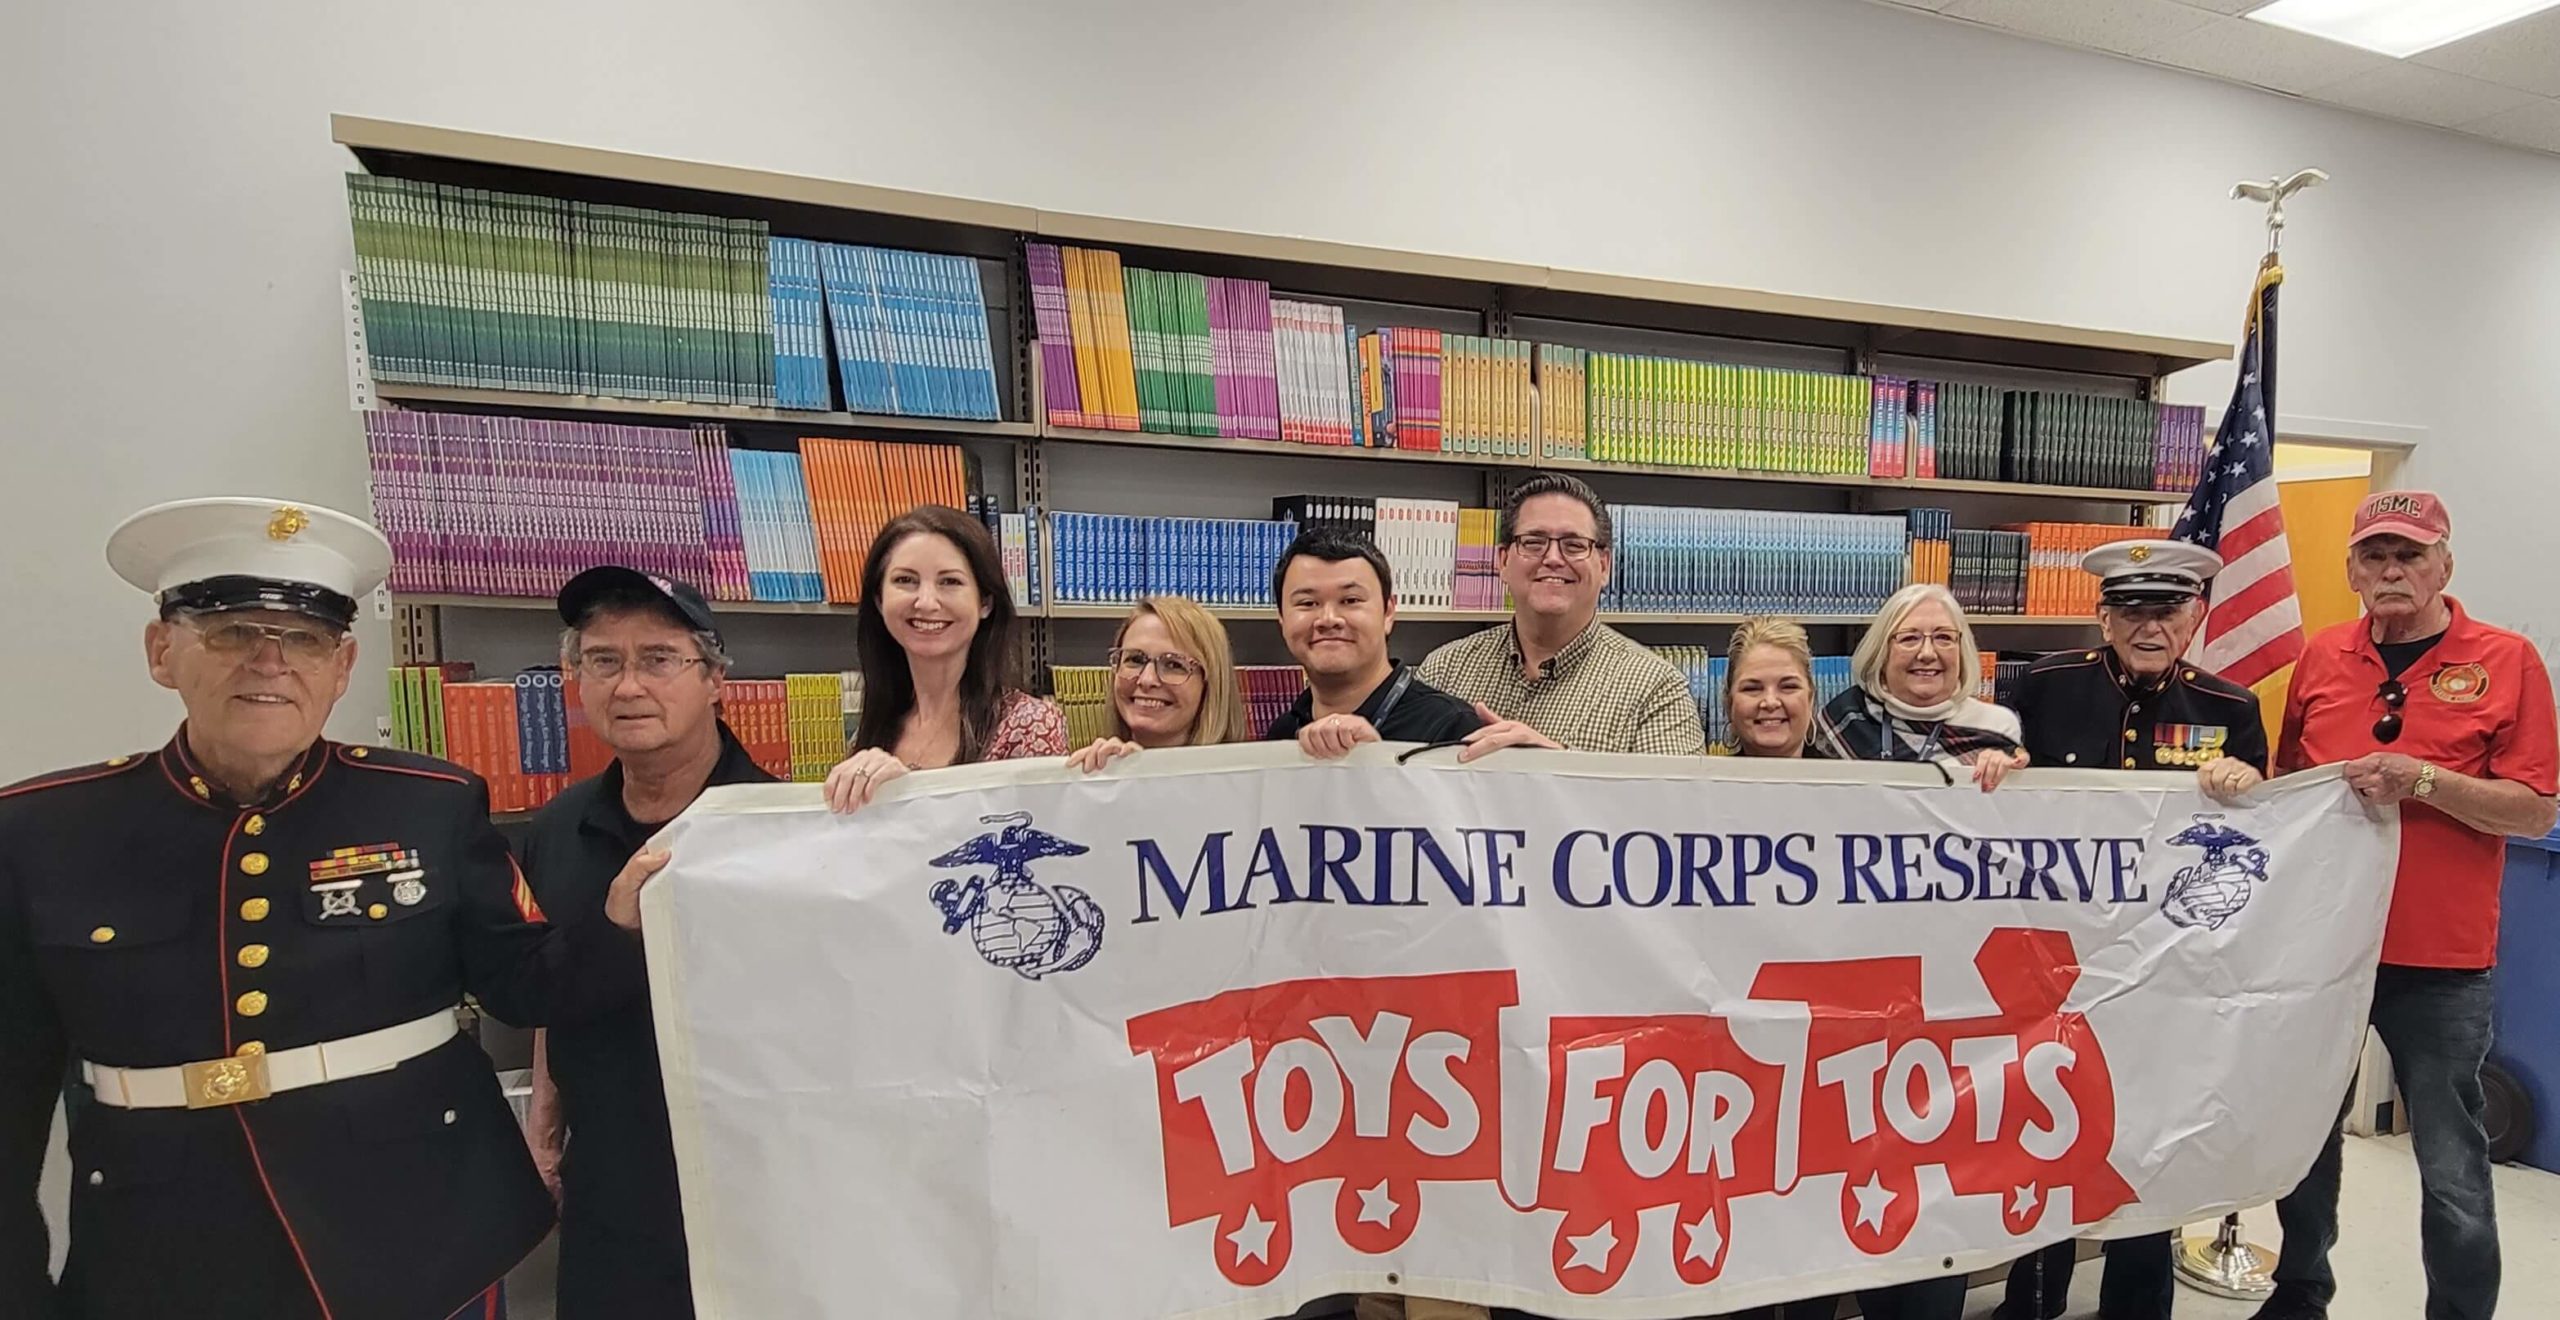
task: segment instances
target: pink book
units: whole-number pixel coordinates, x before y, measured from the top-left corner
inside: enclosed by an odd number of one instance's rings
[[[1213,392],[1219,437],[1241,435],[1237,419],[1241,411],[1237,395],[1239,386],[1232,320],[1231,282],[1221,277],[1208,277],[1205,282],[1212,358]]]
[[[1270,285],[1262,280],[1235,281],[1240,294],[1240,333],[1238,343],[1244,359],[1240,369],[1250,383],[1246,398],[1249,410],[1243,421],[1243,436],[1277,440],[1280,436],[1278,374],[1275,354]]]

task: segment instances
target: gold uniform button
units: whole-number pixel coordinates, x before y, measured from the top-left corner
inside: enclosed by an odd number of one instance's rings
[[[262,815],[253,814],[247,818],[243,824],[243,829],[246,834],[253,836],[262,835],[266,827],[266,822]]]
[[[253,1058],[263,1056],[266,1052],[266,1047],[262,1041],[250,1040],[241,1043],[235,1050],[235,1056],[242,1058]]]
[[[2136,737],[2135,731],[2127,728],[2124,732],[2124,739],[2129,742],[2134,741]]]
[[[264,875],[270,867],[270,859],[266,854],[259,852],[251,852],[242,856],[239,863],[240,870],[246,875],[254,877]]]
[[[131,762],[134,758],[129,755],[119,755],[108,760],[105,764],[109,767],[120,767]]]
[[[389,908],[385,904],[375,903],[368,908],[368,917],[374,920],[383,920],[388,914]]]
[[[268,1006],[268,995],[262,991],[253,990],[240,995],[236,1003],[236,1008],[239,1015],[246,1017],[254,1017],[262,1015]]]
[[[2134,758],[2128,757],[2123,762],[2124,768],[2132,769],[2137,767],[2137,763]]]
[[[256,969],[264,966],[269,961],[270,947],[262,944],[250,944],[242,947],[237,954],[237,961],[240,966],[250,969]]]
[[[252,897],[243,901],[239,910],[241,919],[248,922],[257,922],[265,920],[271,912],[271,901],[264,897]]]
[[[116,936],[115,930],[110,926],[102,925],[93,929],[89,937],[92,944],[105,944],[113,941]]]
[[[348,749],[348,754],[355,759],[365,759],[369,754],[366,748],[360,746]]]
[[[189,785],[192,791],[200,798],[210,798],[210,789],[207,783],[199,776],[190,776]]]

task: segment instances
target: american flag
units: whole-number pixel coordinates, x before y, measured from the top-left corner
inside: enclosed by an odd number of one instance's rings
[[[2277,293],[2283,272],[2271,261],[2261,268],[2231,404],[2223,417],[2198,485],[2176,522],[2174,536],[2219,552],[2226,567],[2212,582],[2207,615],[2189,651],[2189,660],[2237,684],[2254,685],[2296,660],[2304,649],[2302,626],[2272,462]]]

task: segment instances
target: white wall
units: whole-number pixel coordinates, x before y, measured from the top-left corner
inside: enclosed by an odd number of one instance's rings
[[[452,0],[434,5],[278,0],[226,5],[94,1],[38,5],[0,50],[0,264],[0,535],[15,626],[0,655],[0,778],[157,742],[177,710],[141,673],[136,642],[146,603],[107,573],[98,546],[117,517],[150,501],[207,493],[270,493],[362,508],[361,432],[344,407],[334,279],[351,258],[328,112],[343,111],[1104,213],[2208,338],[2232,338],[2260,236],[2254,215],[2222,196],[2233,179],[2318,163],[2336,182],[2295,206],[2286,297],[2285,414],[2427,427],[2411,477],[2444,490],[2462,523],[2460,588],[2482,614],[2560,632],[2560,606],[2541,578],[2557,546],[2543,507],[2560,474],[2560,378],[2550,345],[2560,309],[2560,161],[1843,0],[1656,0],[1650,3],[936,3]],[[342,737],[369,731],[378,683],[365,676],[336,728]],[[2179,398],[2218,404],[2229,378],[2219,369],[2182,377]]]

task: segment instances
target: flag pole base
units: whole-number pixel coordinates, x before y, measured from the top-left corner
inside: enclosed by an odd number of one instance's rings
[[[2242,1236],[2238,1213],[2225,1215],[2212,1239],[2195,1239],[2179,1234],[2173,1259],[2176,1276],[2181,1283],[2212,1296],[2236,1300],[2258,1300],[2272,1294],[2275,1254],[2247,1242]]]

